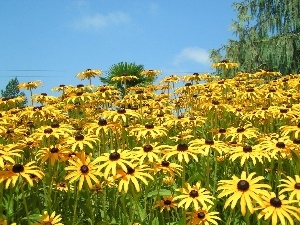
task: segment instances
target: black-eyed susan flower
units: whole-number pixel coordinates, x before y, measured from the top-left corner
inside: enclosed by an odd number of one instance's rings
[[[241,142],[246,139],[249,139],[258,137],[259,133],[258,128],[254,127],[253,128],[251,124],[246,124],[248,125],[237,127],[232,127],[228,128],[228,132],[226,136],[226,138],[230,138],[231,141],[236,141]]]
[[[101,162],[101,165],[99,166],[99,170],[102,170],[104,167],[104,177],[107,178],[110,174],[111,173],[114,177],[116,174],[117,169],[121,168],[125,171],[127,171],[127,167],[125,166],[133,167],[132,161],[133,157],[133,155],[132,151],[119,149],[119,150],[116,151],[112,150],[111,153],[105,153],[102,155],[97,158],[99,158],[99,162]]]
[[[72,151],[75,151],[77,148],[81,150],[81,151],[84,150],[84,147],[87,146],[92,149],[94,145],[93,144],[97,143],[98,139],[99,138],[95,135],[87,134],[78,133],[73,137],[69,137],[67,141],[66,140],[66,144],[71,146]]]
[[[57,145],[52,145],[48,148],[43,148],[37,152],[37,157],[39,157],[43,163],[49,159],[51,165],[55,165],[53,164],[57,161],[61,161],[59,162],[65,161],[69,159],[69,156],[70,150],[66,148],[59,144],[55,144]]]
[[[161,155],[161,151],[160,149],[156,147],[158,143],[153,143],[155,144],[146,144],[142,146],[144,147],[135,147],[133,148],[134,152],[136,158],[139,159],[139,163],[141,164],[146,160],[150,162],[153,162],[158,161],[159,157],[160,153]]]
[[[278,185],[278,187],[282,187],[284,188],[280,190],[279,194],[285,193],[285,192],[289,193],[289,198],[290,200],[297,199],[299,202],[300,204],[300,177],[299,175],[295,175],[295,179],[289,176],[287,176],[287,179],[282,179],[280,180],[283,184]]]
[[[175,173],[179,175],[182,170],[182,166],[177,164],[163,159],[164,160],[159,160],[159,162],[155,164],[153,170],[155,174],[161,171],[162,171],[163,174],[168,174],[174,177]]]
[[[20,177],[24,178],[29,184],[31,186],[33,186],[33,181],[30,176],[32,174],[36,176],[40,179],[42,179],[44,175],[44,173],[43,172],[39,170],[37,166],[33,165],[35,162],[33,161],[31,162],[30,162],[25,165],[23,165],[19,163],[12,165],[8,165],[6,166],[7,170],[3,171],[0,171],[0,182],[6,180],[5,186],[6,190],[10,185],[11,184],[13,188]]]
[[[131,135],[136,137],[138,140],[145,139],[147,140],[147,138],[154,139],[160,138],[166,136],[167,136],[167,129],[162,126],[157,126],[151,123],[149,123],[142,126],[134,126],[136,127],[131,130]]]
[[[87,79],[90,81],[90,86],[91,84],[91,78],[100,77],[100,76],[102,73],[102,71],[97,69],[86,69],[86,70],[77,74],[76,77],[82,80]]]
[[[289,136],[287,135],[291,134],[295,137],[293,138],[300,138],[299,133],[300,135],[300,123],[296,124],[298,125],[288,126],[289,125],[283,126],[280,128],[282,133],[282,136]]]
[[[140,192],[141,188],[140,187],[139,180],[143,182],[146,185],[148,185],[148,182],[146,178],[152,179],[153,180],[154,179],[148,172],[150,168],[145,165],[141,165],[133,164],[133,166],[126,166],[126,170],[121,169],[117,170],[115,178],[117,180],[119,180],[118,189],[120,193],[123,189],[126,194],[128,191],[130,183],[132,183],[134,187],[137,192]]]
[[[161,208],[160,212],[163,212],[164,210],[171,211],[169,210],[177,208],[177,204],[173,199],[175,198],[172,196],[167,196],[163,197],[163,199],[156,201],[155,206],[154,204],[154,208],[160,207]]]
[[[130,109],[120,108],[119,109],[112,111],[114,110],[110,110],[104,111],[102,115],[104,119],[110,120],[114,122],[121,121],[125,124],[129,121],[130,121],[130,117],[136,118],[136,119],[140,118],[140,114],[135,111]]]
[[[223,154],[228,152],[228,146],[223,141],[219,141],[210,139],[195,139],[191,141],[190,140],[189,145],[190,147],[197,148],[197,151],[202,154],[206,156],[208,156],[209,152],[212,151],[216,151],[220,154],[218,155],[223,155]]]
[[[295,218],[299,223],[300,219],[299,212],[299,207],[291,205],[296,202],[298,201],[296,200],[285,200],[286,196],[282,195],[276,196],[275,192],[270,192],[272,193],[267,193],[267,195],[262,196],[264,205],[263,203],[262,207],[257,208],[257,209],[261,210],[258,215],[258,219],[264,218],[266,220],[271,219],[272,223],[272,225],[277,225],[279,221],[283,225],[287,224],[285,220],[288,220],[290,225],[294,225],[295,223]]]
[[[69,190],[73,190],[74,188],[73,186],[68,183],[64,181],[61,181],[54,185],[54,189],[56,189],[60,191],[64,191],[68,192]]]
[[[95,159],[92,162],[91,155],[86,156],[84,152],[82,152],[76,160],[69,160],[70,166],[65,167],[65,170],[70,171],[71,171],[65,178],[65,180],[69,180],[69,184],[79,179],[79,182],[78,187],[81,191],[84,181],[88,182],[87,183],[89,188],[92,189],[92,179],[95,183],[99,182],[98,178],[95,176],[99,176],[103,175],[98,171],[98,164],[100,160],[99,157]]]
[[[271,159],[267,152],[262,149],[259,145],[249,146],[251,145],[245,145],[243,146],[238,146],[232,147],[230,151],[227,153],[231,156],[228,158],[232,161],[234,161],[237,159],[239,159],[241,164],[241,166],[243,166],[245,162],[251,159],[254,165],[256,164],[257,160],[262,163],[263,163],[263,159],[265,158],[269,161],[271,161]]]
[[[44,211],[44,214],[39,216],[40,218],[32,225],[62,225],[64,224],[60,222],[62,219],[60,214],[56,215],[55,211],[51,213],[51,215],[46,211]]]
[[[198,152],[196,148],[194,147],[190,147],[186,144],[184,143],[180,143],[180,144],[173,146],[163,145],[159,147],[162,148],[164,153],[165,153],[164,158],[164,159],[168,160],[170,157],[177,156],[179,162],[182,162],[183,160],[188,163],[190,159],[189,159],[190,157],[194,159],[197,163],[198,159],[197,154]]]
[[[207,189],[203,188],[201,188],[200,182],[197,182],[196,185],[191,186],[189,183],[185,183],[186,188],[182,188],[176,189],[177,192],[178,190],[181,194],[173,198],[174,201],[180,199],[181,199],[179,203],[178,202],[178,207],[183,207],[186,209],[190,206],[192,205],[195,210],[198,210],[203,207],[208,207],[208,205],[213,205],[212,199],[214,199],[214,198]]]
[[[220,217],[216,216],[220,213],[218,212],[210,212],[210,210],[212,207],[213,206],[209,206],[206,208],[202,208],[193,212],[187,212],[187,224],[190,225],[206,225],[213,224],[218,225],[218,224],[217,220],[221,220]]]
[[[9,162],[13,164],[15,163],[14,157],[21,157],[21,154],[19,154],[23,151],[19,149],[14,149],[14,146],[16,146],[12,144],[10,145],[4,145],[0,144],[0,168],[4,168],[5,162],[5,161]]]
[[[251,214],[254,212],[253,200],[263,207],[264,204],[261,198],[261,196],[267,195],[267,191],[264,189],[272,188],[267,184],[259,184],[258,182],[264,179],[262,176],[254,177],[256,173],[255,172],[251,173],[247,178],[246,171],[243,171],[239,179],[236,175],[232,176],[232,180],[223,180],[219,181],[219,185],[218,189],[223,191],[218,195],[218,199],[228,195],[231,195],[225,202],[224,208],[227,208],[230,203],[232,210],[236,205],[239,199],[240,203],[242,215],[246,215],[247,208]]]

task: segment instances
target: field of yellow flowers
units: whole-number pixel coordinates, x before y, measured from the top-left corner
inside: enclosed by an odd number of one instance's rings
[[[264,225],[289,224],[300,224],[300,74],[294,74],[283,76],[279,73],[261,70],[254,73],[236,72],[237,64],[225,61],[213,65],[216,69],[216,75],[196,73],[180,77],[175,75],[164,77],[157,85],[127,88],[123,98],[114,86],[93,86],[91,80],[102,74],[100,70],[86,70],[76,76],[82,80],[87,78],[91,84],[73,86],[61,85],[52,89],[60,92],[60,97],[34,93],[42,83],[38,81],[23,83],[18,86],[30,92],[29,106],[18,108],[18,103],[24,101],[23,97],[0,98],[0,224],[67,225],[83,224],[97,225],[120,224],[165,225],[254,224]],[[146,76],[157,76],[161,71],[147,70],[142,73]],[[117,78],[126,86],[126,81],[137,77],[126,75]]]

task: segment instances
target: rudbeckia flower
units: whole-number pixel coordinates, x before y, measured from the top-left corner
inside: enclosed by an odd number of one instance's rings
[[[238,200],[240,200],[240,203],[242,215],[246,215],[247,207],[251,215],[254,211],[253,200],[255,200],[259,205],[263,206],[264,204],[261,197],[267,194],[266,188],[271,188],[270,185],[257,183],[265,178],[260,176],[254,178],[255,172],[250,174],[247,178],[245,170],[243,171],[239,179],[236,175],[232,176],[232,180],[223,180],[219,181],[219,185],[218,189],[223,191],[218,195],[218,199],[228,195],[232,195],[226,200],[224,207],[226,209],[231,202],[231,210],[236,206]]]
[[[66,144],[71,146],[72,151],[75,151],[77,147],[78,148],[82,151],[83,150],[85,145],[92,149],[93,149],[93,144],[97,143],[98,139],[98,137],[94,135],[91,135],[78,133],[73,137],[69,137],[69,138],[66,143]]]
[[[161,138],[162,137],[167,136],[167,129],[161,126],[156,126],[151,123],[149,123],[142,126],[134,126],[136,127],[131,130],[131,135],[136,137],[138,140],[145,139],[145,140]]]
[[[166,160],[160,160],[160,162],[155,165],[153,169],[153,170],[155,174],[161,171],[162,171],[163,174],[169,173],[173,178],[175,174],[175,173],[179,175],[182,170],[182,166],[175,163],[170,162]]]
[[[25,180],[30,184],[28,185],[33,186],[33,182],[30,176],[32,174],[36,176],[40,179],[42,179],[44,175],[42,171],[38,170],[38,167],[33,165],[36,162],[32,161],[24,165],[18,163],[13,165],[8,165],[5,167],[9,170],[1,171],[0,172],[0,182],[6,180],[5,188],[7,189],[11,183],[13,187],[14,187],[16,183],[19,179],[19,177],[25,178]]]
[[[220,213],[218,212],[210,212],[210,210],[212,207],[213,206],[209,206],[206,208],[202,208],[194,212],[187,212],[188,219],[186,220],[188,221],[187,225],[206,225],[213,224],[218,225],[218,224],[217,220],[221,220],[217,215]]]
[[[197,182],[196,185],[191,186],[189,183],[185,183],[186,188],[180,188],[175,190],[181,192],[181,194],[173,198],[174,201],[180,199],[182,200],[178,203],[178,207],[184,207],[186,210],[192,203],[194,210],[198,210],[203,207],[208,207],[207,203],[208,203],[213,206],[213,203],[211,199],[214,199],[214,197],[210,195],[210,193],[207,189],[203,188],[200,187],[200,182]]]
[[[75,160],[69,160],[70,166],[65,167],[65,170],[70,171],[71,171],[65,178],[65,180],[69,180],[69,184],[79,179],[79,183],[78,186],[79,190],[81,190],[84,182],[85,179],[90,189],[92,189],[92,184],[91,180],[92,180],[96,183],[99,182],[98,178],[95,176],[99,176],[103,175],[98,171],[98,164],[100,160],[99,157],[92,161],[91,159],[91,155],[86,156],[84,152],[82,152],[80,156]]]
[[[281,194],[285,192],[289,193],[289,198],[290,200],[297,199],[299,202],[300,205],[300,179],[299,175],[295,175],[295,179],[289,176],[287,176],[287,179],[281,179],[280,181],[284,183],[277,186],[279,187],[283,187],[282,191],[281,189],[279,193],[280,194]]]
[[[173,146],[163,145],[159,147],[164,150],[162,151],[165,153],[164,158],[164,159],[168,160],[169,158],[177,155],[179,162],[182,162],[183,160],[187,163],[190,161],[189,157],[191,157],[196,161],[198,161],[198,158],[196,154],[198,153],[197,149],[194,147],[190,147],[186,144],[184,143],[180,143],[180,144]]]
[[[153,180],[154,178],[148,173],[149,169],[146,165],[139,165],[133,164],[133,166],[126,166],[126,170],[121,169],[116,171],[116,176],[114,176],[114,180],[119,180],[118,190],[120,193],[123,189],[127,194],[130,183],[132,183],[134,187],[137,192],[140,192],[141,188],[140,187],[139,180],[143,182],[146,185],[148,185],[148,181],[145,179],[148,178]]]
[[[39,220],[34,223],[33,225],[63,225],[63,223],[59,222],[62,220],[61,215],[54,215],[57,213],[53,212],[52,212],[50,216],[46,210],[42,216],[41,214]]]
[[[299,212],[299,207],[293,206],[292,204],[297,202],[297,200],[285,200],[285,196],[283,195],[276,196],[275,192],[271,192],[264,196],[262,196],[264,205],[263,203],[262,207],[256,208],[261,210],[258,215],[258,219],[264,218],[266,220],[271,219],[272,223],[272,225],[277,225],[279,220],[282,225],[288,224],[285,221],[288,220],[290,225],[294,225],[295,224],[295,220],[296,218],[299,223],[300,219]]]
[[[125,166],[133,167],[132,162],[131,163],[133,154],[132,151],[119,149],[119,150],[116,151],[112,150],[111,153],[105,153],[102,155],[97,158],[99,158],[99,162],[101,162],[101,165],[99,166],[99,170],[102,170],[104,167],[104,177],[107,179],[110,173],[111,172],[113,176],[115,176],[117,171],[118,167],[120,167],[125,171],[127,171],[127,167]]]
[[[166,196],[161,200],[156,201],[155,206],[154,204],[154,208],[160,207],[161,208],[160,212],[162,212],[166,209],[167,211],[171,211],[169,210],[177,208],[177,203],[175,203],[174,198],[173,196]]]

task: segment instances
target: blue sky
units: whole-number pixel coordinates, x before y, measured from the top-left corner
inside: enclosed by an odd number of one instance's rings
[[[51,88],[64,84],[68,85],[87,84],[87,81],[81,81],[74,76],[86,69],[101,69],[105,73],[111,65],[123,61],[144,65],[145,69],[157,69],[163,71],[162,76],[174,75],[182,75],[197,72],[212,72],[211,64],[208,59],[210,49],[217,48],[226,43],[229,38],[234,38],[233,33],[230,26],[236,15],[232,6],[233,1],[227,0],[152,0],[76,0],[72,1],[62,0],[41,1],[35,0],[29,1],[11,0],[1,2],[0,26],[1,30],[0,37],[0,89],[4,89],[8,81],[16,76],[20,82],[40,80],[44,83],[43,87],[36,89],[34,93],[46,92],[50,95],[55,95]],[[93,84],[100,85],[100,80],[93,80]]]

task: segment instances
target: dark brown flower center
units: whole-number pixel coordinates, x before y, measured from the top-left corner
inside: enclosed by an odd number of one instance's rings
[[[276,208],[277,208],[281,207],[282,203],[280,199],[276,197],[273,197],[272,199],[271,197],[270,204]]]
[[[254,92],[254,88],[248,88],[247,87],[246,92]]]
[[[288,111],[288,109],[280,109],[280,113],[287,113]]]
[[[300,190],[300,183],[295,183],[294,188],[298,190]]]
[[[185,86],[187,87],[192,85],[192,83],[186,83]]]
[[[195,198],[199,196],[199,195],[198,191],[194,190],[191,190],[189,194],[190,197]]]
[[[125,166],[127,167],[127,174],[131,174],[130,175],[134,173],[135,171],[135,169],[129,166]]]
[[[150,152],[154,149],[153,148],[151,145],[147,144],[148,145],[144,145],[143,148],[144,152]]]
[[[153,129],[154,127],[154,125],[152,124],[145,124],[145,128],[149,129]]]
[[[81,141],[84,140],[84,135],[82,134],[77,134],[75,137],[76,142],[77,141]]]
[[[125,114],[126,112],[125,108],[121,108],[117,110],[117,113],[121,114]]]
[[[107,123],[106,119],[101,118],[100,120],[99,118],[98,125],[101,126],[106,126],[107,124]]]
[[[205,217],[205,213],[203,212],[199,212],[197,215],[198,218],[200,219],[204,219]]]
[[[84,85],[82,84],[78,84],[77,87],[78,88],[84,87]]]
[[[164,200],[164,205],[171,205],[172,203],[172,201],[171,201],[167,199],[168,200]]]
[[[54,147],[50,149],[50,152],[53,153],[58,153],[59,151],[59,149],[55,147]]]
[[[252,147],[250,146],[245,146],[244,145],[243,150],[245,153],[250,152],[252,152]]]
[[[224,128],[220,128],[219,131],[219,133],[226,133],[226,129]]]
[[[282,142],[277,142],[276,145],[276,147],[281,148],[285,148],[285,144]]]
[[[237,184],[237,186],[238,190],[243,191],[247,191],[248,190],[250,186],[248,182],[249,181],[244,180],[240,180]]]
[[[45,222],[44,225],[54,225],[50,222]]]
[[[237,128],[236,132],[237,130],[237,133],[241,133],[245,131],[245,128],[241,127]]]
[[[33,179],[37,177],[35,174],[31,174],[29,175],[31,179]]]
[[[117,152],[112,152],[114,153],[110,153],[109,158],[111,161],[118,161],[116,160],[120,159],[120,154]]]
[[[80,167],[80,171],[84,174],[88,173],[89,171],[89,169],[87,165],[83,165]]]
[[[60,126],[58,122],[55,122],[51,124],[51,128],[59,128]]]
[[[210,145],[214,145],[214,141],[209,139],[206,139],[205,142],[205,144]]]
[[[300,139],[294,139],[293,142],[295,144],[300,144]]]
[[[177,151],[183,151],[181,152],[188,150],[188,145],[184,143],[181,143],[177,145]]]
[[[30,146],[35,142],[29,141],[28,141],[27,144],[29,146]]]
[[[60,182],[59,187],[64,187],[62,188],[66,187],[66,184],[65,183],[61,183]]]
[[[163,167],[168,167],[170,164],[171,163],[165,160],[163,160],[161,164]]]
[[[15,164],[12,169],[13,172],[15,173],[19,173],[24,171],[24,166],[20,164]]]
[[[219,105],[220,104],[219,101],[215,100],[212,100],[212,104],[215,105]]]
[[[50,128],[46,128],[45,130],[44,128],[44,133],[46,134],[50,134],[54,131]]]

